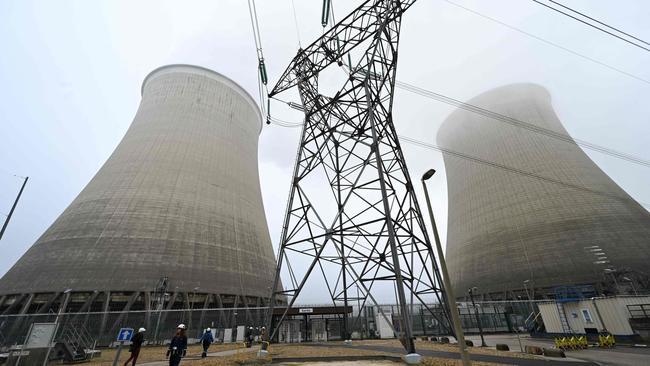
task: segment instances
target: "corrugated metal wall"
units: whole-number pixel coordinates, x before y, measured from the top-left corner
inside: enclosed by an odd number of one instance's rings
[[[633,335],[634,333],[629,323],[629,319],[630,315],[626,305],[650,304],[650,296],[620,296],[622,297],[600,298],[593,300],[585,300],[577,302],[569,302],[563,304],[569,326],[574,333],[585,334],[585,328],[597,328],[599,331],[605,328],[611,333],[615,335]],[[555,303],[538,304],[547,333],[563,333],[562,325],[560,320],[559,311]],[[591,321],[583,315],[583,310],[587,310],[590,317]]]

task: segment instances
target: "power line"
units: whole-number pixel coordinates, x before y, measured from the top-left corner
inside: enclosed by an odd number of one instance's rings
[[[442,153],[484,165],[488,166],[542,181],[555,184],[574,189],[626,202],[635,202],[646,207],[650,207],[650,204],[636,201],[627,197],[622,197],[615,194],[599,191],[583,186],[566,182],[551,178],[542,176],[538,174],[524,170],[512,167],[449,149],[445,148],[403,135],[398,135],[400,140],[413,145],[424,148],[437,151]],[[297,123],[271,118],[272,123],[284,127],[292,128],[301,127],[303,123]]]
[[[297,40],[299,48],[302,49],[300,32],[299,29],[297,13],[295,5],[294,0],[291,0],[291,5],[293,13],[293,17],[297,36]]]
[[[403,82],[397,81],[396,86],[401,89],[432,99],[496,120],[502,122],[540,134],[571,144],[576,145],[636,164],[648,167],[650,167],[650,161],[628,154],[624,153],[583,140],[574,139],[570,136],[537,126],[531,123],[523,121],[495,112],[433,92]]]
[[[598,60],[575,51],[528,32],[486,15],[449,0],[441,0],[449,4],[495,23],[541,42],[574,55],[619,73],[647,84],[650,84],[650,80],[648,80],[623,70]]]
[[[538,126],[532,123],[513,118],[481,107],[457,100],[453,98],[406,83],[397,81],[396,86],[404,90],[432,99],[496,120],[537,133],[569,143],[578,145],[588,149],[592,150],[639,165],[650,167],[650,161],[628,154],[624,153],[586,141],[572,138],[571,136]]]
[[[545,7],[575,20],[588,26],[614,37],[632,45],[642,49],[650,52],[650,48],[645,47],[635,42],[620,36],[614,33],[600,27],[594,24],[579,18],[579,17],[570,14],[566,12],[537,0],[531,0],[534,2]],[[610,29],[616,29],[614,28],[607,25]]]
[[[633,163],[645,166],[650,168],[650,161],[628,154],[621,152],[583,140],[575,139],[570,136],[523,121],[495,112],[431,91],[400,81],[396,81],[395,86],[401,89],[432,99],[496,120],[518,127],[572,144],[576,145]],[[511,28],[515,28],[492,18],[483,15],[448,0],[442,0],[451,4]],[[291,125],[291,122],[278,120],[271,117],[269,111],[266,111],[268,121],[274,120],[287,126],[284,127],[298,127]],[[331,21],[334,22],[333,1],[330,5]],[[518,29],[514,29],[523,33],[539,39],[538,37],[529,34]],[[262,101],[262,108],[264,112],[264,104]],[[570,52],[576,53],[570,50],[564,49]],[[284,102],[290,106],[291,103]],[[547,41],[542,41],[552,44]]]
[[[650,161],[630,154],[625,153],[580,139],[575,139],[568,135],[538,126],[530,122],[524,121],[468,103],[449,97],[445,95],[421,88],[417,86],[396,80],[395,86],[403,90],[456,107],[476,114],[542,135],[570,144],[575,145],[635,164],[647,167],[650,167]],[[283,101],[276,98],[274,99],[285,103],[296,110],[295,103]],[[294,126],[290,121],[282,121],[281,123],[288,124],[292,127],[300,126],[301,124]]]
[[[623,31],[598,20],[587,15],[581,12],[569,7],[562,4],[553,0],[549,0],[550,2],[569,10],[580,15],[597,23],[605,26],[620,33],[650,46],[650,43],[647,42],[641,39]]]

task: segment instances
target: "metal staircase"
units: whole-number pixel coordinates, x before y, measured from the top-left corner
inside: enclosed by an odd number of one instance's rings
[[[572,330],[568,322],[563,304],[563,302],[556,302],[556,306],[557,308],[560,321],[563,333],[572,333]]]
[[[86,360],[89,356],[88,350],[94,348],[95,342],[86,327],[81,324],[67,323],[63,328],[57,339],[56,349],[61,359],[62,358],[68,362],[78,362]]]

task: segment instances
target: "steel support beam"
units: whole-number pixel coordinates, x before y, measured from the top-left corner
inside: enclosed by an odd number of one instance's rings
[[[415,353],[407,293],[411,299],[425,305],[425,309],[449,330],[448,315],[442,316],[427,304],[439,303],[444,314],[448,314],[440,273],[392,119],[392,107],[400,30],[402,15],[416,0],[368,0],[296,56],[269,95],[273,96],[297,86],[305,115],[282,232],[275,278],[271,293],[267,318],[270,340],[274,336],[309,279],[314,276],[322,277],[334,307],[348,305],[350,289],[358,286],[364,289],[363,304],[368,298],[376,302],[373,292],[385,284],[395,285],[401,325],[398,330],[406,352]],[[347,79],[341,89],[332,96],[324,96],[319,89],[319,73],[338,64]],[[274,325],[272,316],[277,300],[289,295],[288,306]],[[362,52],[355,65],[343,65],[344,56],[359,48]],[[344,338],[349,338],[348,320],[345,313],[343,327]],[[280,287],[281,272],[289,279]]]

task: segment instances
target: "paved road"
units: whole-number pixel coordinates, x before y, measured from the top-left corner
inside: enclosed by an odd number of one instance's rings
[[[635,348],[624,346],[620,346],[612,349],[592,349],[566,352],[567,357],[593,362],[605,366],[650,366],[650,349],[645,348]],[[497,343],[507,343],[511,350],[519,350],[519,345],[516,335],[510,334],[502,334],[500,335],[489,335],[485,337],[487,345],[493,347]],[[541,347],[553,347],[553,341],[548,339],[532,338],[527,334],[520,337],[523,346],[528,345],[533,345]],[[480,345],[480,336],[471,335],[466,337],[474,342],[475,346]]]
[[[587,362],[580,362],[557,359],[528,359],[511,357],[480,354],[472,354],[470,358],[474,361],[491,362],[511,365],[532,366],[597,366],[597,363]],[[455,352],[449,352],[420,349],[417,352],[423,356],[453,359],[460,359],[460,354]],[[353,345],[349,347],[370,350],[381,352],[404,353],[403,348],[368,345]],[[327,346],[325,343],[323,346]]]

